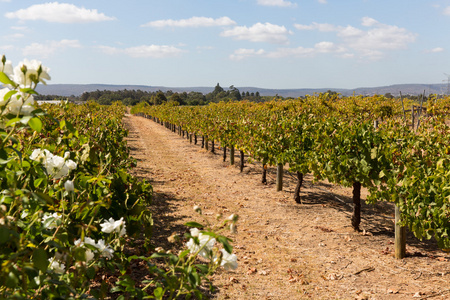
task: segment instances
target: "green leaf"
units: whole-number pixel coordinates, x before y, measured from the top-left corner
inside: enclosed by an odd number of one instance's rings
[[[6,124],[5,127],[8,127],[14,125],[16,123],[21,121],[21,118],[14,118],[10,119]]]
[[[66,126],[69,131],[73,133],[76,131],[76,130],[72,124],[71,122],[67,121],[66,122]]]
[[[6,149],[0,149],[0,164],[6,164],[12,160],[13,160],[13,157],[10,157],[8,160],[8,155],[6,151],[4,150]]]
[[[95,278],[96,272],[94,267],[89,267],[88,269],[87,267],[86,274],[89,277],[87,278],[93,279]]]
[[[32,118],[28,121],[28,125],[34,130],[39,133],[41,132],[43,125],[40,119],[36,117],[33,118]]]
[[[39,179],[38,177],[35,181],[34,179],[34,187],[37,188],[38,188],[45,179],[46,178],[41,177]]]
[[[200,270],[202,274],[207,274],[209,270],[208,267],[208,266],[200,264],[195,264],[195,267],[199,270]]]
[[[86,251],[85,249],[80,247],[76,247],[73,251],[73,255],[76,261],[86,261]]]
[[[49,263],[46,251],[45,250],[41,248],[38,248],[33,251],[33,263],[36,268],[43,272],[46,272]]]
[[[185,250],[179,254],[179,257],[180,259],[183,258],[190,253],[190,250],[188,249],[186,250]]]
[[[9,100],[13,95],[17,93],[17,92],[16,90],[12,90],[7,93],[5,95],[3,100]]]
[[[33,192],[32,195],[38,200],[40,200],[49,204],[53,205],[55,200],[48,195],[38,191],[35,192]]]
[[[203,228],[203,225],[199,223],[195,222],[189,222],[185,223],[185,226],[197,228]]]
[[[200,291],[196,289],[195,291],[194,289],[194,293],[196,297],[196,298],[200,300],[203,299],[203,295]]]
[[[38,93],[34,90],[30,88],[24,88],[20,89],[20,92],[24,93],[37,95]]]
[[[123,290],[121,286],[117,286],[113,287],[110,291],[112,293],[122,292]]]
[[[229,240],[228,238],[223,236],[219,236],[217,239],[219,242],[223,244],[224,248],[227,252],[231,254],[232,252],[233,247],[229,244]]]
[[[160,287],[156,288],[153,292],[153,293],[156,299],[162,299],[163,295],[164,295],[164,291],[162,287]]]
[[[2,82],[2,83],[11,85],[15,87],[16,85],[17,84],[13,82],[5,73],[1,72],[0,73],[0,82]]]
[[[9,239],[10,235],[10,233],[9,229],[5,226],[1,226],[0,229],[0,244],[6,243]]]
[[[8,275],[5,281],[5,286],[9,288],[16,288],[18,286],[19,282],[19,280],[15,273],[11,271]]]

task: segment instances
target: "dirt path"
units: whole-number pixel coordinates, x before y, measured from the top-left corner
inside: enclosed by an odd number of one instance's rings
[[[303,205],[296,204],[292,199],[295,183],[292,176],[285,176],[285,189],[281,192],[275,192],[274,170],[270,170],[267,186],[260,183],[261,166],[257,164],[247,164],[242,174],[237,167],[222,161],[222,150],[216,150],[216,154],[207,151],[172,132],[148,119],[127,115],[124,120],[130,131],[129,142],[132,156],[138,160],[138,167],[132,172],[149,180],[152,184],[155,192],[154,209],[161,216],[155,216],[155,239],[162,244],[170,233],[176,232],[182,235],[187,230],[182,224],[191,220],[201,221],[192,208],[196,205],[202,206],[203,214],[213,223],[217,212],[226,215],[233,213],[239,214],[238,233],[230,236],[234,241],[234,250],[238,258],[239,268],[235,271],[220,271],[212,280],[219,291],[210,297],[217,299],[416,299],[429,297],[435,299],[450,299],[450,256],[434,247],[434,243],[422,243],[409,236],[407,250],[410,255],[404,260],[393,259],[393,220],[392,206],[386,203],[363,207],[361,228],[366,230],[362,233],[355,233],[350,226],[351,206],[351,190],[338,187],[325,183],[312,183],[308,175],[302,191]]]

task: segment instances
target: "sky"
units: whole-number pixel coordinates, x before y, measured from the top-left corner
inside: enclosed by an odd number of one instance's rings
[[[54,2],[20,0],[0,0],[0,55],[4,54],[15,66],[24,59],[37,59],[50,69],[51,84],[122,84],[176,87],[220,86],[253,87],[277,89],[316,88],[352,88],[414,83],[434,84],[448,82],[450,71],[450,0],[188,0],[129,0],[125,1],[101,0]]]

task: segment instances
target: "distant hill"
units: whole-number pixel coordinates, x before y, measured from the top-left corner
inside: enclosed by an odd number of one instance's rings
[[[346,96],[354,95],[370,95],[379,94],[383,95],[387,93],[397,96],[401,93],[404,95],[415,95],[422,94],[425,90],[425,94],[433,93],[434,94],[442,94],[447,92],[447,84],[399,84],[394,85],[377,87],[363,87],[352,89],[340,89],[332,88],[310,89],[306,88],[298,89],[268,89],[253,87],[237,87],[240,92],[259,92],[261,96],[273,96],[278,95],[284,97],[297,97],[307,95],[311,95],[315,93],[325,92],[329,90],[334,91]],[[109,90],[115,91],[120,90],[138,90],[155,92],[160,90],[164,92],[171,90],[174,92],[199,92],[206,94],[213,91],[215,87],[170,87],[156,86],[134,85],[119,85],[97,84],[49,84],[47,85],[39,85],[37,89],[38,93],[45,95],[78,96],[85,92]]]

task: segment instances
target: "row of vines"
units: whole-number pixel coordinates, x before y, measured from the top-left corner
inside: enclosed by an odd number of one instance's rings
[[[50,79],[47,68],[37,61],[22,61],[15,69],[3,55],[0,65],[0,82],[4,85],[0,90],[0,299],[173,299],[183,295],[188,299],[193,296],[202,299],[204,292],[202,285],[218,267],[235,269],[237,265],[229,239],[212,228],[193,221],[185,224],[192,229],[183,236],[172,235],[172,241],[181,251],[176,255],[151,243],[154,216],[150,212],[153,189],[148,182],[131,175],[128,171],[137,163],[130,155],[126,140],[128,132],[122,122],[127,107],[119,103],[109,106],[102,106],[92,102],[81,105],[66,103],[39,106],[33,101],[36,85]],[[222,222],[234,226],[238,216],[234,215]],[[141,278],[132,273],[135,264],[140,266]]]
[[[141,114],[170,127],[177,126],[196,138],[201,135],[207,140],[218,142],[223,148],[238,149],[262,163],[265,171],[267,166],[287,166],[291,172],[297,173],[299,181],[295,199],[299,202],[299,188],[304,174],[311,172],[316,180],[326,179],[333,183],[353,188],[353,209],[352,226],[359,231],[361,202],[360,197],[361,186],[368,189],[367,202],[387,201],[394,202],[401,211],[401,225],[409,227],[416,237],[429,239],[434,235],[440,248],[450,248],[450,172],[448,168],[450,160],[450,128],[444,120],[450,109],[450,98],[438,99],[430,97],[426,104],[420,103],[428,113],[420,116],[419,127],[405,109],[415,104],[406,99],[392,100],[381,96],[365,97],[361,96],[343,97],[337,95],[321,94],[293,100],[260,103],[238,102],[218,103],[200,107],[183,107],[171,105],[151,106],[142,105],[134,107],[132,112]]]

